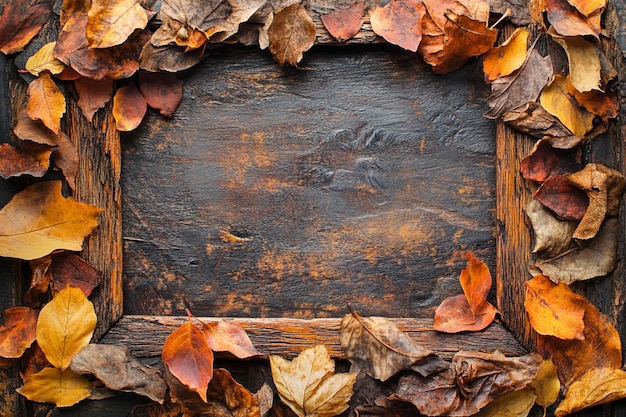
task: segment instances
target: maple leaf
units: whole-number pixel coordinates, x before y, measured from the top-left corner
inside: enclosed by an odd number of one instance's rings
[[[426,8],[423,3],[417,0],[393,0],[383,7],[378,7],[370,12],[370,18],[372,29],[377,35],[381,36],[388,42],[394,44],[411,51],[416,52],[422,38],[422,19],[426,13]]]
[[[270,355],[270,362],[272,377],[281,400],[287,405],[300,417],[332,417],[340,414],[348,408],[348,403],[353,393],[353,387],[357,374],[353,373],[334,374],[335,366],[323,344],[301,351],[301,354],[290,362],[279,356]]]
[[[52,74],[59,74],[66,68],[65,64],[53,56],[53,50],[56,46],[56,42],[49,42],[42,47],[26,61],[25,68],[27,71],[36,76],[39,76],[41,72],[46,71]]]
[[[52,149],[46,146],[29,146],[34,152],[29,152],[23,149],[19,149],[7,143],[0,144],[0,176],[5,179],[25,175],[29,175],[35,177],[42,177],[48,171]]]
[[[11,307],[3,311],[4,323],[0,328],[0,358],[20,358],[36,339],[36,325],[38,312],[28,307]]]
[[[140,0],[93,0],[88,14],[88,18],[86,26],[86,35],[90,48],[108,48],[119,45],[125,42],[136,29],[142,30],[146,27],[148,20],[148,16],[146,11],[142,6]]]
[[[68,284],[73,287],[81,289],[87,298],[91,293],[99,284],[102,280],[102,272],[95,269],[89,263],[78,256],[72,253],[63,252],[63,253],[52,255],[52,261],[49,270],[52,276],[52,293],[55,294],[64,289]]]
[[[159,110],[160,114],[166,117],[172,117],[183,97],[183,81],[176,78],[175,74],[167,72],[160,72],[156,73],[143,71],[139,73],[139,90],[149,106]]]
[[[583,409],[615,401],[626,398],[626,372],[620,369],[610,368],[592,368],[572,384],[567,391],[564,398],[555,411],[555,417],[564,417]]]
[[[311,17],[305,8],[300,4],[294,4],[278,11],[274,16],[271,24],[268,29],[269,45],[269,50],[280,65],[289,64],[295,67],[303,57],[303,53],[311,48],[315,42],[316,34],[316,27]]]
[[[133,84],[127,84],[117,90],[113,99],[113,107],[112,111],[116,124],[117,131],[131,131],[137,128],[141,123],[147,111],[147,102],[137,87]]]
[[[62,249],[79,251],[82,247],[83,240],[97,225],[98,216],[101,210],[93,206],[75,201],[71,198],[64,198],[61,193],[61,181],[45,181],[30,186],[13,197],[8,204],[0,210],[0,256],[30,260],[43,257],[58,249]]]
[[[91,122],[93,120],[93,116],[99,109],[104,107],[111,99],[113,95],[114,85],[114,81],[110,79],[96,80],[85,77],[80,77],[74,81],[74,84],[79,97],[78,103],[77,104],[82,111],[86,119]]]
[[[350,39],[358,33],[364,22],[364,18],[365,4],[360,1],[353,3],[349,8],[336,10],[320,16],[322,22],[324,26],[333,37],[340,42]]]
[[[66,102],[63,94],[52,79],[48,73],[43,73],[28,85],[28,94],[29,98],[27,108],[28,115],[35,120],[41,120],[45,126],[57,134],[59,133],[61,118],[66,110]]]
[[[509,75],[523,65],[526,59],[527,51],[527,44],[529,33],[528,28],[519,27],[510,35],[508,39],[500,45],[486,52],[483,58],[483,70],[487,82],[491,82],[500,77]]]
[[[82,376],[75,373],[69,369],[63,370],[56,368],[46,368],[38,373],[30,375],[25,379],[23,386],[17,389],[19,393],[31,401],[52,403],[59,407],[69,407],[90,396],[90,382]]]
[[[85,296],[80,289],[69,286],[59,292],[41,309],[37,323],[36,334],[37,343],[50,363],[55,367],[64,370],[69,367],[72,357],[81,350],[84,346],[88,345],[95,329],[97,319],[93,305]]]
[[[533,253],[544,252],[545,257],[553,257],[563,252],[569,245],[572,240],[574,232],[577,226],[577,222],[559,220],[536,199],[532,199],[526,208],[525,211],[531,223],[533,229],[535,240],[535,244],[533,248]]]
[[[53,13],[51,1],[16,1],[6,3],[0,16],[0,52],[9,55],[21,51],[49,20]]]
[[[563,175],[555,174],[546,179],[534,194],[534,198],[541,202],[544,206],[556,214],[560,219],[567,220],[578,220],[582,219],[587,209],[589,202],[588,198],[584,192],[575,186]]]

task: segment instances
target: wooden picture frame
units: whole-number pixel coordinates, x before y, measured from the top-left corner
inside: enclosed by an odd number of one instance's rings
[[[188,317],[124,315],[122,273],[123,269],[122,190],[120,183],[122,166],[120,135],[117,131],[110,107],[98,113],[91,124],[85,120],[75,101],[70,99],[65,117],[65,130],[78,147],[80,164],[74,199],[103,208],[100,225],[86,240],[82,257],[103,273],[104,281],[92,298],[98,318],[95,338],[101,343],[127,345],[136,358],[159,357],[166,336]],[[496,121],[496,221],[494,227],[496,239],[496,270],[492,271],[496,282],[497,304],[501,319],[479,333],[450,335],[432,331],[432,319],[398,318],[392,319],[401,329],[408,332],[424,346],[447,358],[460,349],[479,350],[499,350],[507,355],[521,355],[533,348],[533,336],[523,305],[524,284],[529,277],[527,268],[532,262],[532,235],[524,211],[536,188],[520,174],[520,160],[532,150],[535,140],[505,126],[502,121]],[[300,319],[290,318],[220,318],[238,323],[247,331],[258,350],[264,353],[293,357],[305,348],[324,343],[333,358],[343,358],[339,340],[339,325],[341,318]],[[626,296],[623,260],[607,279],[577,286],[600,310],[611,318],[626,343],[626,322],[622,303]],[[608,132],[592,142],[586,149],[584,158],[625,172],[624,110],[616,120],[612,122]],[[16,113],[26,98],[25,85],[19,80],[19,76],[2,57],[0,75],[0,99],[5,137],[9,137]],[[0,387],[0,414],[7,416],[21,415],[22,401],[13,389],[21,384],[15,371],[3,371],[2,378],[12,378],[13,382]],[[605,53],[612,58],[622,81],[625,74],[621,49],[613,38],[604,43]],[[4,273],[14,275],[13,302],[19,304],[23,284],[18,265],[5,263]],[[350,44],[365,44],[375,42],[376,38],[367,22]],[[318,34],[318,44],[335,43],[323,29],[318,14],[314,13]],[[626,246],[623,233],[620,237],[619,257],[626,260]],[[622,206],[620,220],[622,230],[626,230],[626,217]],[[9,194],[13,191],[9,185],[2,193]],[[615,18],[613,11],[607,19]]]

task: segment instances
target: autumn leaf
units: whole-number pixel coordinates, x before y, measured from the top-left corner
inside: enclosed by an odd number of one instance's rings
[[[86,35],[90,48],[109,48],[124,43],[133,32],[138,29],[143,29],[147,26],[148,18],[146,11],[142,6],[140,0],[93,0],[88,15],[88,19],[86,27]]]
[[[426,8],[422,2],[415,0],[393,0],[383,7],[378,7],[370,12],[370,19],[373,32],[382,37],[388,42],[394,44],[411,51],[416,52],[422,38],[422,19],[426,12]]]
[[[17,177],[23,175],[29,175],[35,177],[41,177],[47,173],[50,163],[50,156],[52,152],[52,148],[45,146],[37,145],[29,147],[35,152],[29,152],[23,149],[19,149],[7,143],[2,143],[0,146],[0,176],[5,179],[13,177]]]
[[[45,295],[48,295],[48,291],[52,277],[52,275],[49,269],[53,259],[49,256],[45,256],[45,257],[29,261],[29,265],[31,272],[31,282],[29,288],[24,295],[24,302],[31,306],[40,306],[40,298]],[[48,302],[47,298],[44,302]]]
[[[547,408],[556,402],[560,394],[560,382],[558,378],[557,370],[551,359],[548,359],[543,362],[538,372],[536,377],[529,386],[532,389],[536,396],[536,404],[544,408],[544,417],[545,417]]]
[[[96,80],[84,77],[80,77],[74,81],[74,84],[79,97],[78,105],[86,119],[91,122],[93,120],[93,116],[99,109],[104,107],[111,99],[113,95],[114,85],[114,81],[110,79]]]
[[[139,59],[139,65],[141,69],[152,72],[164,71],[173,72],[179,72],[190,68],[197,64],[206,56],[203,48],[187,52],[185,52],[185,48],[174,45],[168,45],[157,47],[148,42],[144,46]]]
[[[143,71],[139,73],[139,88],[141,93],[149,106],[158,110],[160,114],[166,117],[172,117],[183,97],[183,81],[176,78],[175,74],[167,72],[149,72]]]
[[[579,379],[572,383],[555,412],[555,417],[564,417],[583,409],[615,401],[626,398],[626,373],[624,370],[612,368],[592,368]]]
[[[523,133],[542,139],[545,143],[549,143],[553,148],[562,149],[570,149],[578,145],[584,139],[573,135],[571,131],[562,124],[559,119],[549,113],[537,102],[529,102],[506,112],[502,115],[502,119],[506,124]]]
[[[573,95],[577,102],[585,108],[589,112],[601,117],[605,121],[617,117],[619,108],[618,98],[616,93],[612,90],[609,89],[605,92],[594,90],[582,93],[577,90],[568,82],[568,90],[571,95]]]
[[[500,45],[486,52],[483,58],[483,70],[487,82],[491,82],[500,77],[509,75],[523,65],[526,59],[529,33],[527,28],[519,27],[511,34],[507,40]]]
[[[555,284],[548,278],[542,275],[538,275],[525,283],[525,299],[524,306],[530,320],[530,324],[537,333],[556,337],[566,340],[578,339],[583,340],[584,321],[583,323],[585,298],[572,292],[567,285],[562,282]]]
[[[540,102],[544,109],[559,119],[574,135],[582,137],[593,128],[593,123],[594,115],[578,104],[575,98],[569,94],[568,87],[568,81],[566,77],[561,75],[555,75],[552,81],[544,87],[540,95]]]
[[[575,186],[563,175],[559,175],[555,174],[546,179],[534,194],[534,198],[541,202],[544,206],[556,214],[560,219],[573,221],[582,219],[587,209],[589,202],[587,195],[581,190]]]
[[[456,333],[464,331],[479,331],[484,329],[493,322],[498,311],[492,304],[486,302],[477,309],[472,310],[464,293],[459,295],[448,297],[439,305],[435,311],[433,327],[434,330],[447,333]]]
[[[466,252],[467,262],[467,266],[461,271],[459,280],[464,293],[472,310],[477,311],[486,301],[487,297],[492,285],[492,280],[490,272],[486,264],[475,257],[471,252]]]
[[[112,111],[116,124],[117,131],[131,131],[137,128],[141,123],[147,111],[147,102],[141,93],[134,84],[127,84],[117,90],[113,99],[113,107]]]
[[[240,359],[243,359],[262,355],[254,346],[249,337],[243,328],[236,324],[223,321],[215,322],[203,322],[203,331],[210,349],[216,352],[228,352]]]
[[[320,15],[321,20],[325,27],[332,36],[340,42],[350,39],[358,33],[364,22],[364,18],[365,4],[361,1],[357,1],[349,7],[344,9],[335,10],[329,13]]]
[[[289,64],[295,67],[303,57],[303,53],[312,47],[315,41],[316,35],[316,27],[305,7],[298,3],[284,8],[276,13],[268,30],[269,42],[269,49],[272,54],[280,65]]]
[[[579,170],[579,157],[578,152],[566,151],[552,147],[549,141],[543,139],[536,142],[530,155],[526,157],[522,160],[520,169],[524,178],[541,183],[545,181],[552,175],[567,174]]]
[[[202,331],[196,326],[191,323],[191,318],[185,323],[171,333],[166,340],[162,352],[162,360],[167,367],[170,373],[190,390],[197,393],[204,402],[207,402],[207,388],[210,381],[213,376],[213,353],[210,348]]]
[[[30,401],[52,403],[59,407],[69,407],[90,396],[90,384],[88,380],[68,369],[64,370],[56,368],[46,368],[38,373],[28,376],[25,380],[23,386],[16,390]]]
[[[143,364],[132,357],[127,347],[123,346],[98,344],[89,344],[72,357],[70,369],[78,374],[91,374],[104,384],[107,388],[117,391],[137,393],[161,404],[164,402],[167,387],[163,378],[157,369]]]
[[[401,371],[410,369],[414,365],[425,365],[425,363],[436,363],[439,359],[428,349],[424,348],[418,344],[406,333],[402,331],[391,321],[382,317],[374,317],[364,318],[352,311],[351,314],[345,315],[341,322],[341,334],[340,339],[342,350],[351,363],[371,377],[383,381],[387,380]]]
[[[52,2],[46,1],[42,2],[36,1],[16,1],[5,3],[0,19],[0,52],[9,55],[21,51],[49,20],[53,13],[52,8]]]
[[[36,327],[38,312],[28,307],[17,307],[6,308],[3,313],[4,323],[0,328],[0,358],[20,358],[36,339]]]
[[[64,63],[54,57],[52,52],[57,42],[49,42],[43,46],[33,55],[26,61],[25,68],[27,71],[36,76],[39,76],[41,72],[46,71],[52,74],[59,74],[67,67]]]
[[[44,353],[49,362],[55,367],[64,370],[69,367],[72,357],[81,350],[84,346],[88,345],[94,332],[97,320],[93,304],[88,300],[80,289],[68,286],[53,297],[40,311],[36,332],[37,343]]]
[[[287,405],[300,417],[332,417],[340,414],[348,408],[348,403],[353,393],[353,387],[357,374],[353,373],[334,374],[335,366],[323,344],[302,351],[293,361],[288,361],[279,356],[270,355],[270,362],[272,377],[281,400]]]
[[[265,382],[253,395],[256,400],[258,404],[260,417],[267,417],[274,404],[274,392],[270,386]]]
[[[29,98],[27,108],[28,115],[35,120],[41,120],[46,127],[58,134],[60,130],[60,124],[61,118],[66,110],[66,102],[63,94],[52,79],[48,73],[43,73],[28,85],[28,94]]]
[[[52,293],[55,294],[64,289],[68,284],[73,287],[81,289],[87,298],[95,288],[99,285],[102,280],[102,272],[97,270],[80,257],[72,253],[63,252],[63,253],[52,255],[52,262],[50,268],[50,272],[52,275]]]
[[[235,380],[229,372],[225,369],[215,369],[213,378],[209,384],[207,399],[211,411],[210,415],[244,417],[261,417],[259,403],[255,396]]]
[[[598,30],[587,17],[582,14],[566,0],[546,0],[546,11],[548,20],[552,25],[553,29],[559,34],[563,36],[593,36],[598,38],[599,34]]]
[[[97,225],[97,220],[101,209],[61,196],[61,181],[44,181],[30,186],[16,195],[0,211],[0,256],[30,260],[43,257],[58,249],[72,250],[77,251],[81,250],[83,240]]]
[[[511,392],[495,399],[473,416],[474,417],[500,417],[504,416],[509,417],[524,417],[528,416],[536,400],[536,396],[534,392],[531,388],[527,387],[517,391]]]
[[[579,92],[587,92],[593,90],[603,91],[605,89],[601,84],[601,65],[599,57],[599,51],[596,46],[586,40],[582,36],[572,37],[567,37],[553,36],[554,41],[558,43],[565,51],[568,59],[569,67],[569,80],[572,86]]]
[[[577,227],[577,223],[572,221],[566,221],[558,219],[536,199],[532,199],[525,210],[534,232],[535,244],[532,251],[533,253],[544,252],[544,256],[550,258],[556,256],[564,251],[570,244],[572,240],[574,231]]]

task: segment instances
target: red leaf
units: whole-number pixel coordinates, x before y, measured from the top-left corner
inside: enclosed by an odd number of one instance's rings
[[[176,78],[175,74],[168,72],[150,72],[142,71],[139,75],[139,88],[148,105],[153,108],[158,109],[161,115],[168,117],[172,117],[183,97],[183,81]]]
[[[422,19],[426,13],[426,8],[422,2],[415,0],[393,0],[384,7],[378,7],[374,10],[370,12],[370,18],[373,31],[378,35],[381,36],[390,43],[394,44],[411,51],[416,52],[422,39]]]
[[[464,294],[447,298],[436,308],[433,327],[434,330],[448,333],[455,333],[463,331],[479,331],[484,329],[494,320],[498,310],[488,302],[485,302],[475,310],[472,310]]]
[[[0,327],[0,357],[5,358],[20,358],[28,347],[35,341],[36,335],[37,312],[31,308],[25,307],[12,307],[4,310],[4,325]]]
[[[356,2],[347,9],[337,10],[321,16],[322,23],[332,36],[340,42],[342,42],[351,38],[357,34],[364,22],[364,16],[365,4],[362,2]]]
[[[38,2],[21,0],[17,1],[7,2],[0,17],[0,51],[8,55],[21,51],[49,20],[52,13],[52,6],[51,2]]]
[[[112,112],[116,122],[116,128],[120,131],[131,131],[137,128],[141,123],[147,111],[147,105],[146,100],[134,84],[129,84],[118,89],[113,100],[113,108]]]
[[[52,274],[53,288],[52,286],[53,295],[65,288],[68,284],[82,290],[86,297],[90,295],[93,289],[97,287],[102,279],[102,272],[95,269],[86,261],[74,254],[70,253],[62,253],[58,255],[53,255],[53,260],[50,269]]]
[[[545,181],[533,196],[542,203],[547,208],[554,212],[560,218],[564,220],[579,220],[583,218],[587,209],[589,202],[588,198],[585,192],[576,187],[563,175],[553,175]]]

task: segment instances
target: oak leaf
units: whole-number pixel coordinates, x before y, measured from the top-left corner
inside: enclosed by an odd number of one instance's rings
[[[571,243],[577,223],[572,221],[566,221],[558,219],[536,199],[532,199],[525,210],[527,216],[531,223],[534,234],[535,242],[532,253],[543,252],[545,257],[553,257],[558,255],[564,251]]]
[[[145,99],[148,105],[153,108],[159,110],[160,114],[166,117],[172,117],[181,101],[183,97],[183,81],[178,79],[175,74],[167,72],[149,72],[143,71],[139,73],[139,88],[142,95]]]
[[[413,366],[423,366],[429,363],[437,363],[438,359],[431,350],[425,348],[416,343],[409,335],[401,330],[391,321],[382,317],[374,317],[364,318],[352,312],[342,318],[340,341],[343,352],[353,365],[373,378],[385,381],[400,372],[409,369]]]
[[[290,361],[286,360],[279,356],[270,355],[270,362],[272,377],[281,400],[293,410],[298,417],[332,417],[340,414],[348,408],[348,403],[353,393],[353,385],[358,373],[350,373],[334,374],[335,366],[323,344],[302,351],[299,356]]]
[[[104,384],[108,388],[116,391],[131,392],[147,397],[161,404],[164,402],[167,387],[163,378],[157,369],[143,364],[132,357],[127,347],[123,346],[98,344],[89,344],[72,357],[70,369],[78,374],[91,374]]]
[[[63,94],[52,79],[48,73],[43,73],[28,85],[28,94],[29,98],[27,108],[27,112],[30,117],[35,120],[41,120],[43,124],[55,133],[58,134],[60,130],[60,124],[61,118],[66,110],[66,102]]]
[[[537,397],[532,389],[528,387],[525,388],[517,391],[511,392],[495,399],[473,416],[474,417],[500,417],[504,416],[509,417],[527,417],[535,403]]]
[[[49,20],[53,13],[51,1],[17,1],[5,3],[0,19],[0,52],[9,55],[21,51]]]
[[[43,46],[33,55],[26,61],[25,68],[27,71],[36,76],[39,76],[41,72],[46,71],[52,74],[59,74],[66,68],[65,64],[53,56],[53,50],[56,46],[56,42],[49,42]]]
[[[556,284],[543,275],[538,275],[525,283],[525,297],[524,306],[530,320],[530,324],[537,333],[556,337],[566,340],[578,339],[583,341],[584,320],[583,322],[585,298],[572,292],[567,285],[562,282]]]
[[[86,119],[91,122],[95,113],[109,102],[113,96],[114,86],[114,81],[110,79],[96,80],[84,77],[80,77],[74,81],[74,84],[79,97],[78,105]]]
[[[215,322],[203,322],[203,331],[210,349],[216,352],[228,352],[240,359],[243,359],[262,355],[254,346],[248,335],[242,327],[236,324],[223,321]]]
[[[294,4],[278,11],[274,16],[271,24],[268,30],[269,42],[269,49],[272,54],[280,65],[289,64],[295,67],[303,57],[303,53],[312,47],[315,41],[316,35],[316,27],[311,17],[305,7],[300,4]]]
[[[56,368],[44,368],[43,370],[26,378],[23,386],[17,389],[19,393],[31,401],[52,403],[59,407],[69,407],[90,396],[90,382],[82,376],[75,373],[69,369],[63,370]]]
[[[63,252],[63,253],[52,255],[52,262],[49,270],[52,275],[52,293],[55,294],[64,289],[68,284],[73,287],[81,289],[87,298],[95,288],[99,285],[102,280],[102,272],[96,269],[80,257],[73,253]]]
[[[488,51],[483,58],[483,70],[487,82],[491,82],[500,77],[509,75],[522,66],[526,60],[529,32],[527,28],[519,27],[510,35],[508,39],[500,45]]]
[[[597,48],[594,44],[586,40],[582,36],[570,37],[553,36],[552,38],[565,50],[568,59],[569,67],[569,80],[572,86],[579,92],[585,92],[593,90],[603,91],[604,89],[601,83],[601,65]]]
[[[191,323],[191,318],[187,322],[179,327],[170,334],[166,340],[162,352],[162,359],[170,373],[190,390],[197,393],[204,402],[207,402],[207,388],[210,381],[213,376],[213,353],[210,348],[203,333],[198,327]]]
[[[0,146],[0,177],[5,179],[13,177],[17,177],[23,175],[29,175],[35,177],[41,177],[47,173],[50,163],[50,156],[53,150],[49,147],[39,145],[31,146],[32,151],[30,152],[24,149],[19,149],[7,143],[2,143]]]
[[[147,102],[137,87],[133,84],[127,84],[117,90],[113,98],[113,106],[112,111],[116,124],[117,131],[131,131],[137,128],[141,123],[147,111]]]
[[[36,336],[37,311],[27,307],[18,307],[6,308],[3,313],[4,323],[0,328],[0,358],[20,358],[35,340]]]
[[[88,42],[90,48],[109,48],[124,43],[135,30],[140,30],[146,27],[148,20],[148,16],[146,11],[142,6],[140,0],[93,0],[88,14],[88,18],[86,26],[86,35]]]
[[[544,408],[544,417],[546,414],[546,409],[557,401],[560,394],[560,390],[561,386],[558,377],[557,369],[551,359],[549,359],[544,361],[540,367],[536,377],[529,386],[532,389],[536,396],[536,404]]]
[[[555,174],[546,179],[534,194],[534,198],[541,202],[544,206],[556,214],[560,219],[576,221],[582,219],[586,211],[589,204],[589,200],[586,194],[567,179],[565,175]]]
[[[615,401],[626,398],[626,373],[624,370],[612,368],[592,368],[572,384],[567,391],[564,398],[555,411],[555,417],[564,417],[583,409]]]
[[[90,205],[78,202],[70,198],[64,198],[61,192],[61,181],[44,181],[30,186],[13,197],[0,211],[0,256],[30,260],[40,258],[47,255],[56,250],[62,249],[79,251],[82,247],[83,239],[97,226],[100,209]]]
[[[378,7],[370,12],[370,19],[373,32],[382,37],[388,42],[394,44],[411,51],[416,52],[422,38],[422,19],[426,12],[426,8],[423,3],[417,0],[393,0],[383,7]]]
[[[350,39],[358,33],[364,22],[364,17],[365,5],[361,0],[352,4],[349,8],[336,10],[320,16],[321,20],[325,27],[331,35],[340,42]]]
[[[72,357],[89,343],[94,332],[97,320],[93,304],[88,300],[80,289],[69,286],[56,294],[41,310],[38,319],[36,333],[37,342],[48,360],[55,367],[64,370],[69,367]]]

